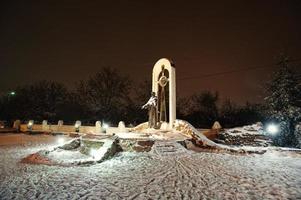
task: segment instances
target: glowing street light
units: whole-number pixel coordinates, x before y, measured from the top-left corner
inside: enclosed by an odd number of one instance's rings
[[[15,91],[12,91],[8,94],[11,96],[15,96],[16,95]]]
[[[31,131],[32,131],[32,128],[34,124],[34,121],[32,120],[30,120],[27,125],[28,130]]]
[[[102,128],[103,129],[103,133],[107,133],[107,129],[109,128],[109,125],[105,123],[103,123]]]
[[[266,129],[266,130],[268,133],[273,135],[279,132],[279,126],[275,124],[271,123],[273,124],[269,124]]]
[[[108,129],[109,127],[109,125],[105,123],[104,122],[103,127],[104,129]]]
[[[81,125],[81,121],[76,121],[75,126],[75,131],[78,132],[79,132],[79,129]]]

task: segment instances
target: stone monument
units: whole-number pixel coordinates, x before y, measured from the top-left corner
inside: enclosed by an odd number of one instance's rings
[[[165,58],[163,58],[156,62],[156,63],[153,68],[152,81],[152,91],[158,98],[157,112],[156,113],[159,124],[159,128],[161,123],[165,122],[169,122],[169,127],[171,130],[176,119],[176,81],[175,68],[173,63],[169,60]],[[167,97],[169,101],[168,110],[168,119],[167,116],[166,97]]]

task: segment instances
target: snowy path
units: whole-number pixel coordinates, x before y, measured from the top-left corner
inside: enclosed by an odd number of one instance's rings
[[[151,153],[123,153],[112,159],[99,164],[87,167],[65,167],[21,164],[17,162],[23,157],[51,145],[55,141],[52,136],[22,136],[24,141],[32,141],[27,144],[15,145],[5,145],[5,140],[0,137],[0,199],[28,199],[32,198],[45,199],[301,199],[301,156],[295,153],[269,152],[263,155],[254,155],[242,156],[226,154],[206,153],[196,153],[189,151],[179,154],[171,154],[167,156]]]

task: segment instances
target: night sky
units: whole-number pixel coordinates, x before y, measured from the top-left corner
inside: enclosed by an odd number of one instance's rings
[[[82,79],[86,79],[104,66],[110,66],[119,69],[122,74],[127,74],[137,81],[151,80],[151,71],[154,64],[158,59],[164,57],[172,59],[176,66],[178,95],[185,96],[205,89],[218,91],[223,99],[228,97],[241,104],[247,101],[260,102],[262,98],[262,86],[273,70],[276,57],[281,53],[285,53],[293,59],[301,59],[301,0],[292,1],[262,0],[254,1],[212,1],[205,3],[201,1],[178,1],[144,1],[140,0],[108,1],[77,1],[73,0],[13,1],[0,2],[0,92],[7,92],[18,85],[44,79],[58,81],[66,84],[69,88],[74,88],[75,83]],[[253,67],[258,69],[223,74],[223,72]],[[221,73],[221,75],[209,76],[206,75]],[[300,65],[300,61],[293,64]]]

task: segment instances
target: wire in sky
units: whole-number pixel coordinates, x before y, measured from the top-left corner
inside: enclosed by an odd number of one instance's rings
[[[275,64],[270,64],[268,65],[256,66],[244,68],[239,69],[231,70],[220,72],[210,74],[206,74],[197,76],[192,76],[188,77],[178,78],[178,80],[187,80],[194,79],[205,78],[212,77],[216,76],[229,74],[234,73],[253,70],[259,69],[263,69],[266,68],[275,67]],[[289,62],[297,62],[301,61],[301,59],[297,59],[288,61]]]

